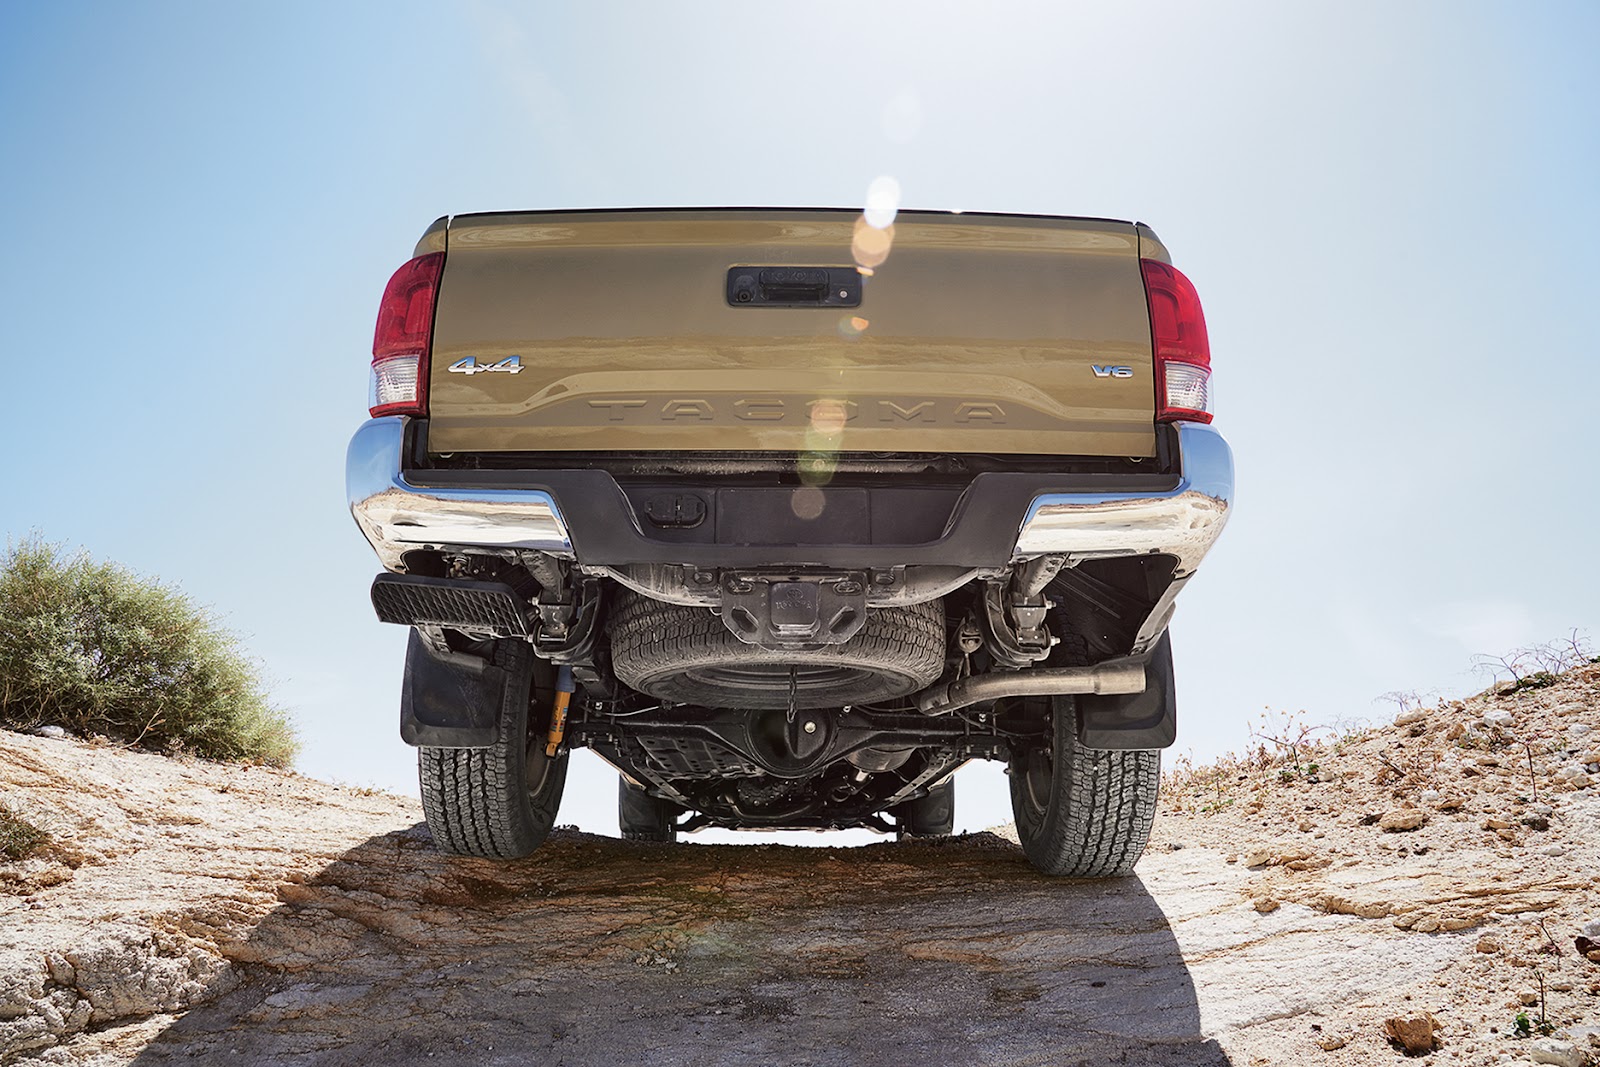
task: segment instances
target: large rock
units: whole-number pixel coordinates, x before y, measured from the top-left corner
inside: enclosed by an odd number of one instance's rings
[[[1529,1047],[1529,1056],[1532,1063],[1557,1065],[1555,1067],[1584,1067],[1588,1062],[1588,1054],[1572,1042],[1551,1038],[1541,1038],[1532,1042]]]
[[[1385,1033],[1388,1038],[1403,1048],[1408,1055],[1421,1055],[1433,1051],[1436,1046],[1437,1019],[1428,1012],[1392,1017],[1385,1021]]]
[[[1384,832],[1404,832],[1416,830],[1427,823],[1429,816],[1425,811],[1418,809],[1396,809],[1385,813],[1380,819],[1378,825]]]

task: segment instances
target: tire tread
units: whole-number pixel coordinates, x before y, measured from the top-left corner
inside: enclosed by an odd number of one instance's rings
[[[1053,876],[1093,878],[1129,876],[1147,847],[1154,821],[1160,780],[1160,752],[1143,750],[1088,750],[1077,745],[1075,702],[1069,695],[1052,699],[1055,780],[1053,794],[1065,787],[1065,811],[1055,795],[1043,820],[1036,826],[1029,814],[1020,763],[1012,762],[1011,789],[1015,824],[1026,855],[1039,870]],[[1071,665],[1088,663],[1089,649],[1081,635],[1067,634],[1050,662]]]
[[[426,823],[439,848],[457,855],[502,859],[519,858],[534,852],[554,826],[566,777],[567,753],[558,755],[537,797],[528,793],[523,762],[531,711],[526,693],[518,694],[516,686],[509,686],[504,705],[498,712],[498,736],[493,747],[476,749],[423,747],[418,750],[419,784]],[[524,642],[503,639],[495,644],[493,664],[515,675],[529,667],[522,657],[532,657]]]

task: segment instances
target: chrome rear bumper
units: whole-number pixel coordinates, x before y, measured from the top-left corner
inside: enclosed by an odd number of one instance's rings
[[[386,569],[400,571],[404,552],[428,546],[523,548],[571,556],[572,544],[559,509],[548,493],[536,490],[427,488],[410,485],[401,472],[405,425],[399,416],[371,419],[358,429],[347,450],[346,487],[352,514]]]
[[[993,564],[1042,555],[1064,555],[1077,560],[1158,553],[1177,557],[1176,579],[1190,575],[1222,531],[1231,510],[1234,489],[1231,449],[1210,425],[1178,425],[1181,478],[1176,487],[1158,492],[1085,493],[1035,492],[992,514],[980,500],[1014,499],[1014,488],[982,496],[977,481],[943,540],[899,549],[892,545],[847,546],[849,565],[890,566],[921,562],[975,562],[973,543],[987,541]],[[347,455],[347,492],[352,513],[386,570],[403,570],[403,553],[420,548],[512,548],[538,550],[597,564],[619,563],[615,558],[588,559],[575,546],[567,514],[603,507],[608,542],[628,541],[625,551],[638,554],[647,539],[615,484],[606,478],[602,500],[593,499],[595,491],[564,490],[562,497],[543,489],[413,485],[402,472],[406,425],[399,416],[369,420],[353,435]],[[727,559],[731,563],[763,556],[760,546],[652,544],[649,550],[681,562]],[[941,559],[941,546],[964,540],[965,561]],[[822,549],[812,546],[797,551],[822,563]],[[771,559],[778,566],[807,560]],[[1040,475],[1039,487],[1048,488],[1049,479]],[[580,546],[587,528],[578,530]]]
[[[1164,494],[1044,494],[1035,498],[1020,529],[1014,553],[1015,558],[1062,554],[1079,560],[1156,553],[1177,556],[1176,578],[1189,576],[1220,535],[1231,512],[1234,489],[1232,451],[1223,437],[1210,424],[1182,423],[1178,425],[1182,480],[1176,489]]]

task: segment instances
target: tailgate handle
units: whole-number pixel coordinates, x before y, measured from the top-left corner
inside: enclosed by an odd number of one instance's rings
[[[726,280],[726,297],[729,304],[735,306],[802,307],[855,307],[861,305],[862,275],[853,267],[742,266],[730,268]]]
[[[767,270],[760,273],[759,280],[762,299],[767,302],[800,303],[821,303],[826,297],[828,280],[825,270]]]

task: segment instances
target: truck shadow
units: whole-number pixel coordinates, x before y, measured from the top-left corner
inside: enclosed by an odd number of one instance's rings
[[[559,830],[532,859],[500,864],[442,856],[422,825],[368,839],[307,881],[280,887],[281,904],[226,950],[236,964],[234,987],[178,1018],[138,1056],[136,1063],[217,1062],[293,1065],[468,1064],[1014,1064],[1226,1067],[1229,1057],[1202,1036],[1195,988],[1166,917],[1137,877],[1099,883],[1048,880],[1033,872],[1016,846],[986,833],[941,842],[819,849],[772,845],[650,846]]]

